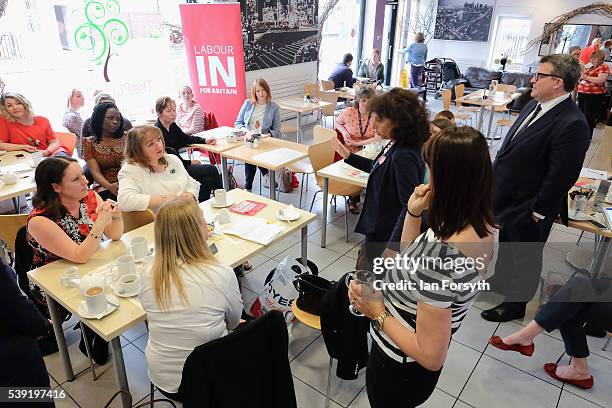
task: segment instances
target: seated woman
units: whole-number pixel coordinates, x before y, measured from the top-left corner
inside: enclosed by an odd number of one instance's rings
[[[64,155],[68,156],[68,150],[60,144],[55,135],[47,118],[40,116],[34,116],[31,103],[21,94],[8,92],[4,94],[0,100],[0,112],[6,120],[6,127],[0,127],[0,150],[14,151],[21,150],[31,153],[38,151],[42,152],[43,157]]]
[[[223,336],[238,325],[243,308],[241,295],[235,273],[230,266],[217,263],[207,245],[208,229],[202,211],[194,200],[178,197],[160,206],[155,221],[155,256],[152,266],[143,273],[143,288],[139,297],[149,323],[149,337],[145,353],[151,381],[168,397],[180,401],[181,397],[178,391],[182,376],[184,362],[195,347]]]
[[[103,199],[117,200],[118,188],[118,173],[124,160],[125,140],[125,133],[123,129],[123,123],[121,114],[115,105],[111,103],[103,103],[95,106],[91,119],[91,124],[94,136],[83,139],[83,157],[95,182],[94,187]]]
[[[204,201],[210,198],[211,191],[223,187],[222,183],[222,179],[216,167],[212,165],[204,164],[197,160],[185,160],[180,157],[179,150],[196,143],[205,144],[215,144],[216,140],[212,138],[206,139],[195,136],[191,136],[183,132],[175,122],[177,117],[176,104],[170,97],[161,97],[157,99],[155,107],[158,117],[155,126],[161,130],[164,140],[166,148],[170,148],[172,153],[180,159],[188,173],[192,177],[200,183],[200,188],[198,201]]]
[[[193,92],[190,86],[184,86],[180,92],[181,103],[178,107],[177,112],[176,122],[182,131],[188,135],[192,135],[201,132],[205,130],[205,118],[204,113],[201,107],[193,98]]]
[[[97,104],[106,103],[111,103],[117,105],[115,100],[110,94],[99,92],[101,93],[94,94],[94,109]],[[91,116],[90,118],[85,119],[81,130],[81,137],[84,138],[93,136],[93,130],[91,126]],[[129,131],[133,126],[131,122],[126,118],[122,116],[122,122],[124,131]]]
[[[260,78],[254,81],[251,88],[250,97],[246,100],[241,108],[236,120],[234,128],[243,128],[249,131],[262,134],[262,136],[266,136],[279,137],[281,128],[280,109],[278,105],[272,101],[272,96],[270,88],[267,82],[264,79]],[[251,164],[245,163],[245,190],[251,192],[256,170],[256,166]],[[260,167],[260,171],[263,176],[263,183],[266,188],[269,186],[268,170]]]
[[[197,199],[200,187],[199,183],[188,174],[180,160],[176,156],[165,152],[164,140],[160,129],[154,126],[147,125],[133,128],[127,134],[125,154],[125,161],[118,174],[119,183],[118,202],[123,211],[142,211],[149,208],[155,211],[164,203],[179,196]]]
[[[423,182],[425,167],[422,157],[422,146],[429,136],[429,124],[426,111],[414,93],[400,88],[395,88],[387,93],[371,98],[368,103],[368,107],[372,112],[377,122],[377,132],[381,138],[390,141],[374,160],[354,154],[336,138],[332,138],[332,144],[337,153],[350,165],[370,174],[367,184],[364,204],[355,231],[366,236],[358,256],[357,269],[371,270],[373,259],[381,255],[390,242],[392,247],[400,241],[402,228],[406,214],[406,204],[415,187]]]
[[[37,268],[59,259],[64,259],[77,263],[87,263],[98,248],[103,234],[113,240],[119,240],[123,232],[123,223],[120,210],[116,204],[110,201],[103,201],[98,194],[87,188],[87,181],[78,162],[74,159],[66,157],[44,159],[36,168],[35,177],[37,189],[32,201],[34,208],[28,218],[26,237],[34,255],[31,269]],[[108,345],[102,338],[94,337],[91,331],[87,337],[93,344],[93,358],[100,364],[104,364],[108,357]],[[30,287],[33,298],[46,311],[46,299],[41,289],[31,284]],[[80,350],[85,353],[84,343],[81,341]],[[64,311],[61,315],[65,316],[68,313]]]
[[[353,307],[374,321],[370,329],[373,342],[366,373],[366,385],[369,402],[373,408],[396,406],[399,400],[407,407],[418,406],[425,402],[434,390],[446,358],[452,336],[459,328],[483,282],[483,276],[493,253],[493,171],[486,140],[478,131],[467,127],[446,129],[425,146],[425,160],[431,172],[431,184],[418,186],[410,196],[401,239],[406,245],[400,256],[415,266],[402,267],[402,262],[384,272],[383,283],[408,282],[406,290],[385,290],[374,295],[361,293],[361,287],[354,282],[350,284],[348,298]],[[429,210],[430,229],[419,236],[422,211]],[[454,289],[457,282],[473,284],[474,290]],[[423,283],[439,285],[439,289],[421,287]]]
[[[442,110],[435,115],[434,120],[441,119],[445,119],[451,122],[452,125],[455,125],[455,117],[454,113],[448,110]]]
[[[375,95],[374,89],[364,86],[357,91],[355,96],[354,107],[347,107],[341,112],[336,121],[336,129],[341,133],[344,143],[352,153],[356,153],[364,146],[375,141],[380,141],[380,137],[376,137],[376,131],[377,125],[372,113],[368,110],[367,105],[369,99]],[[359,195],[349,198],[349,211],[354,214],[359,214],[360,211],[357,205],[360,199]]]
[[[565,366],[559,366],[555,363],[546,363],[543,368],[548,375],[557,380],[566,383],[585,389],[592,388],[594,381],[589,369],[587,361],[589,350],[585,332],[585,322],[596,328],[611,331],[612,327],[612,300],[610,294],[610,290],[604,291],[609,285],[609,280],[601,279],[592,279],[578,276],[572,278],[551,297],[550,301],[543,306],[529,324],[521,329],[503,338],[496,336],[491,337],[489,343],[493,346],[502,350],[515,351],[530,357],[535,350],[534,339],[544,331],[551,332],[559,328],[564,343],[566,354],[571,357],[570,364]],[[599,287],[603,288],[598,292]]]

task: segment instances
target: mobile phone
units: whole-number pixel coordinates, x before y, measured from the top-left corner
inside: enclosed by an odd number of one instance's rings
[[[589,223],[596,227],[600,229],[607,229],[607,226],[597,221],[593,220],[587,220],[588,222]]]
[[[19,153],[14,156],[17,158],[24,158],[25,156],[24,154],[20,153]]]
[[[216,254],[218,253],[218,248],[217,248],[215,243],[213,243],[209,245],[209,248],[214,256]]]

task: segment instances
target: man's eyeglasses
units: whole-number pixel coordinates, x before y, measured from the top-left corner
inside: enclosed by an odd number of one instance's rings
[[[554,74],[549,74],[536,72],[533,77],[534,78],[536,82],[541,78],[546,77],[553,77],[561,79],[563,78],[559,76]]]

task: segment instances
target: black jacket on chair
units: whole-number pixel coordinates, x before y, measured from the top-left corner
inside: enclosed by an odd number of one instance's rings
[[[369,319],[352,315],[349,310],[348,289],[345,283],[346,274],[325,293],[321,307],[321,328],[325,344],[329,355],[338,360],[336,375],[340,378],[347,380],[353,380],[357,378],[359,370],[367,365],[369,355],[367,341],[367,335],[370,325]]]
[[[183,396],[183,408],[230,408],[241,407],[264,408],[293,408],[297,407],[292,375],[290,370],[288,358],[288,337],[286,325],[283,315],[277,311],[272,311],[225,336],[196,347],[186,360],[183,370],[179,393]]]
[[[567,203],[569,190],[578,178],[590,140],[590,132],[584,116],[571,98],[567,98],[554,107],[513,138],[519,125],[534,111],[538,101],[533,100],[525,107],[510,129],[502,146],[498,152],[494,163],[495,181],[495,213],[498,222],[504,225],[515,225],[531,218],[534,211],[548,218],[555,218],[560,214],[563,221],[567,226],[568,214]]]
[[[382,150],[374,161],[352,153],[344,162],[363,171],[370,173],[366,189],[366,195],[360,217],[355,229],[356,232],[366,235],[370,241],[385,243],[389,242],[396,243],[400,242],[406,210],[407,201],[416,187],[424,181],[425,167],[420,150],[394,145],[385,153],[385,158],[381,165],[376,162],[386,150]]]

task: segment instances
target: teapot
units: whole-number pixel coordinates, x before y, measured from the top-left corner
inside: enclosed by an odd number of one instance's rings
[[[81,277],[79,284],[79,289],[82,295],[86,290],[92,287],[96,287],[97,286],[106,289],[112,281],[112,275],[109,273],[90,273],[86,275]]]

